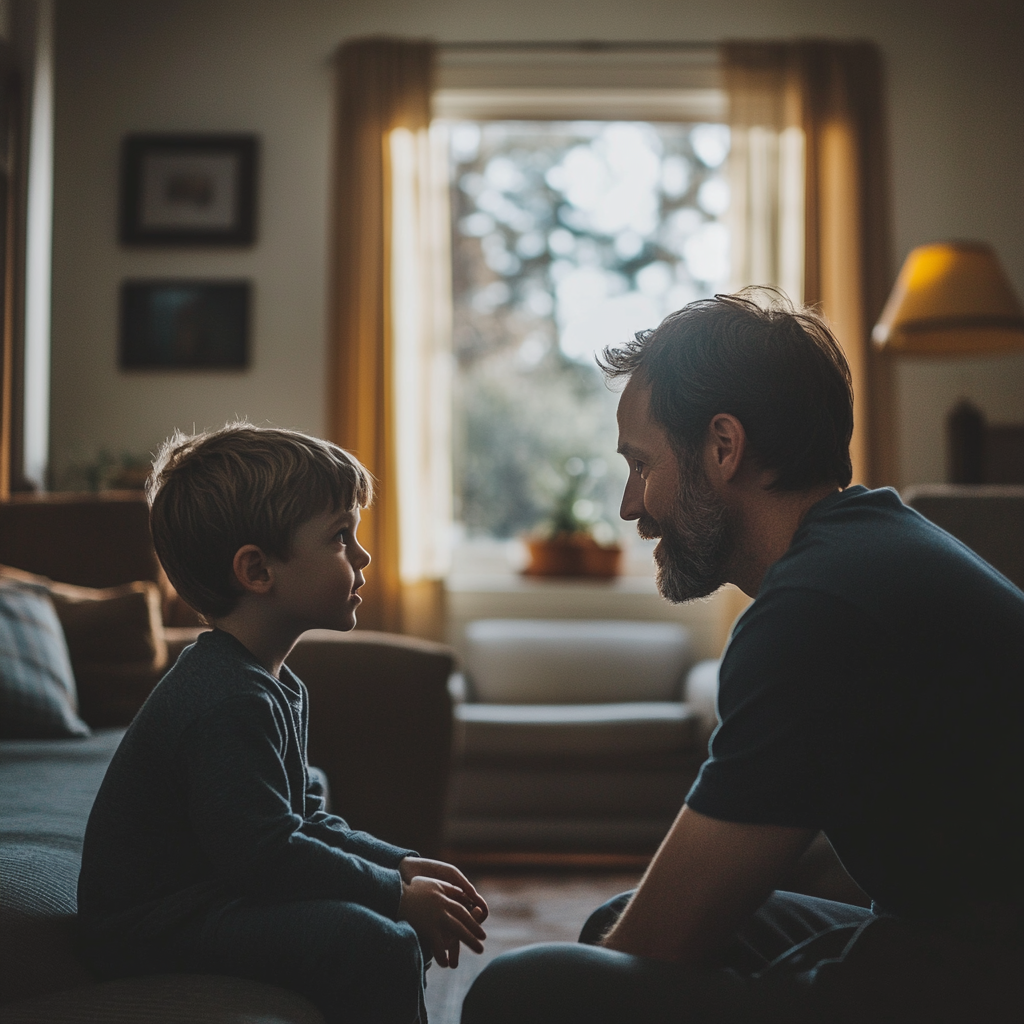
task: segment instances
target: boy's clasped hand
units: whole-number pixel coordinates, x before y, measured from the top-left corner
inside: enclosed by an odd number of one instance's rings
[[[439,966],[456,968],[459,962],[460,943],[481,954],[486,935],[481,925],[488,915],[487,905],[475,888],[457,868],[445,862],[410,856],[402,860],[398,868],[404,885],[398,915],[410,923]]]

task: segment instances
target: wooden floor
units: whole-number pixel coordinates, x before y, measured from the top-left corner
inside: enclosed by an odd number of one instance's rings
[[[641,870],[606,872],[592,869],[584,871],[521,869],[515,871],[490,869],[483,865],[476,871],[466,865],[468,875],[488,902],[491,915],[484,926],[488,936],[484,954],[478,956],[463,950],[460,966],[455,970],[443,970],[432,964],[427,973],[426,1003],[431,1024],[458,1024],[463,999],[476,976],[491,959],[503,952],[531,943],[553,941],[575,941],[585,920],[596,907],[618,893],[636,887]]]

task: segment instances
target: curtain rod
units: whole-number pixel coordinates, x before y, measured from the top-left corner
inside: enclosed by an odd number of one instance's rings
[[[695,41],[637,41],[633,42],[617,41],[585,40],[555,41],[475,41],[441,42],[437,44],[439,49],[455,51],[514,50],[574,50],[590,52],[644,50],[711,50],[719,48],[719,43]]]

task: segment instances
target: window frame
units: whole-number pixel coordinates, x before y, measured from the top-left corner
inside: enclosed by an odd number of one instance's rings
[[[553,47],[520,50],[439,48],[432,99],[432,123],[456,120],[620,121],[728,123],[728,105],[717,47],[668,48],[589,50]],[[452,535],[452,564],[447,577],[448,590],[504,590],[553,585],[547,581],[522,581],[518,572],[526,558],[522,541],[475,538],[465,542]],[[655,593],[652,544],[626,534],[623,573],[615,587],[624,596],[631,593]]]

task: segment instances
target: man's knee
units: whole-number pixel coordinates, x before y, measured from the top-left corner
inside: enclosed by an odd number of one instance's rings
[[[542,1024],[550,1019],[564,1019],[556,1014],[565,1012],[564,1003],[572,1003],[567,991],[573,988],[572,978],[563,969],[567,960],[565,944],[546,944],[522,948],[500,955],[488,965],[475,980],[464,1001],[461,1024],[520,1024],[528,1019],[533,1024]],[[571,1018],[563,1017],[567,1024]]]
[[[461,1024],[616,1024],[681,1024],[686,1021],[727,1021],[733,1024],[743,1019],[743,985],[723,972],[688,971],[671,964],[582,944],[556,943],[528,947],[498,956],[477,978],[465,999]]]

